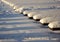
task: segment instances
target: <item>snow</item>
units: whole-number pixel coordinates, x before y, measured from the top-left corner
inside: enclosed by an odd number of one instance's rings
[[[47,26],[44,26],[40,24],[40,23],[33,20],[28,19],[28,17],[22,16],[24,15],[16,12],[15,13],[15,9],[14,11],[13,8],[9,6],[4,3],[4,7],[2,7],[2,9],[4,13],[3,14],[0,14],[0,42],[58,42],[56,41],[60,42],[60,34],[59,36],[60,32],[58,33],[56,33],[50,30],[50,28],[49,30]],[[14,3],[16,5],[20,3],[21,2],[26,3],[26,4],[29,3],[34,3],[35,4],[37,0],[36,1],[34,0],[31,2],[31,0],[24,0],[25,1],[21,0],[17,1],[18,0],[12,1],[14,0],[9,0],[9,2]],[[38,4],[40,2],[40,0],[38,0]],[[42,0],[41,0],[42,3],[44,1]],[[45,2],[48,0],[44,0]],[[8,14],[6,11],[8,10]],[[27,3],[25,2],[27,1]],[[52,0],[50,0],[50,1],[51,1]],[[3,10],[3,8],[4,8],[4,9]],[[11,11],[13,12],[10,12]],[[5,12],[4,12],[4,11],[5,11]]]
[[[0,42],[17,42],[17,40],[13,39],[1,39]]]
[[[47,25],[51,28],[60,28],[60,21],[56,20],[57,21],[54,21],[48,24],[50,25]]]
[[[60,17],[56,15],[56,17],[52,16],[53,17],[46,17],[41,19],[40,21],[42,24],[47,23],[49,23],[55,21],[59,21]],[[54,18],[55,18],[55,19],[54,20]]]

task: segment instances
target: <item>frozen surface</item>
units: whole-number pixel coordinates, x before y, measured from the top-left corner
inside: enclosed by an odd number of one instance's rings
[[[9,5],[4,4],[4,7],[1,7],[2,10],[0,11],[3,11],[3,14],[0,14],[0,42],[60,42],[60,31],[53,31],[49,30],[47,26],[44,26],[40,24],[40,23],[33,20],[28,19],[28,17],[26,17],[21,14],[15,12],[12,8],[12,7],[7,6]],[[5,11],[9,10],[8,11],[8,12]],[[12,12],[11,13],[11,11],[12,11]]]

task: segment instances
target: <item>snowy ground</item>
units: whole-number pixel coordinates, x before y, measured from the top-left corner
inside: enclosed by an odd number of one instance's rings
[[[60,32],[58,33],[57,34],[55,30],[54,32],[50,30],[49,30],[47,26],[44,26],[40,24],[40,23],[33,20],[28,19],[28,17],[26,17],[21,14],[15,12],[12,8],[7,5],[5,5],[4,8],[5,9],[1,8],[1,9],[7,11],[5,10],[9,10],[9,12],[5,13],[7,12],[3,12],[3,14],[0,14],[0,42],[60,42]],[[12,12],[11,13],[11,11],[12,11]]]

